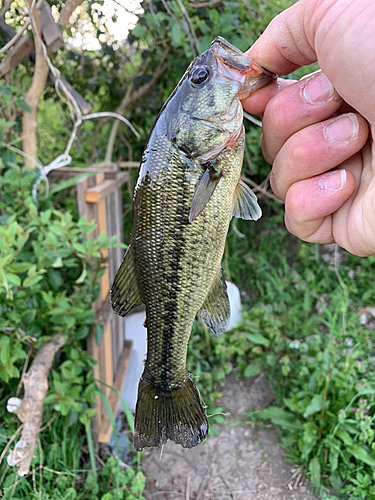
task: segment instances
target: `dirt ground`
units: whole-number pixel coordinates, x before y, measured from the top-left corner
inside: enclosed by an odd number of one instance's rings
[[[268,389],[265,376],[261,376],[256,379],[239,380],[232,374],[226,380],[224,396],[217,401],[218,405],[228,408],[230,412],[225,424],[217,428],[220,435],[210,437],[202,444],[190,450],[169,442],[161,449],[147,449],[143,458],[143,469],[147,479],[144,495],[147,500],[223,500],[227,499],[238,500],[316,500],[307,481],[303,479],[294,465],[283,462],[285,454],[278,444],[277,431],[272,427],[262,430],[250,424],[231,426],[231,422],[238,421],[238,417],[243,416],[248,408],[266,408],[272,401],[273,397]]]

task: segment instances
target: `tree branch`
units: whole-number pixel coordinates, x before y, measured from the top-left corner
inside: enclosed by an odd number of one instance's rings
[[[39,100],[45,87],[49,70],[47,62],[45,58],[41,44],[41,33],[39,12],[36,6],[30,13],[31,25],[35,42],[35,69],[32,83],[24,98],[25,102],[31,107],[31,114],[27,110],[23,114],[23,119],[22,123],[23,129],[23,152],[37,160],[37,113]],[[27,0],[30,8],[31,1]]]
[[[7,458],[8,465],[13,466],[19,466],[18,475],[22,477],[29,472],[31,463],[39,437],[40,429],[42,420],[43,404],[48,388],[48,374],[51,368],[54,357],[57,351],[64,345],[67,340],[59,333],[52,336],[39,350],[28,372],[23,376],[22,380],[25,392],[22,400],[16,397],[9,398],[7,405],[7,410],[12,413],[16,413],[18,417],[24,425],[20,440],[16,444],[14,450],[11,450]]]
[[[62,9],[60,15],[58,23],[58,25],[60,25],[62,31],[65,28],[69,21],[70,17],[76,8],[83,3],[83,0],[66,0],[65,4]]]
[[[149,92],[164,71],[168,66],[169,62],[165,62],[171,48],[168,44],[157,66],[151,79],[137,90],[133,92],[133,84],[130,84],[120,104],[115,110],[115,113],[122,114],[126,107],[140,98],[148,92]],[[111,161],[115,136],[116,136],[119,124],[117,119],[113,124],[111,130],[105,157],[105,161]],[[98,124],[94,133],[93,150],[91,158],[93,162],[96,151],[96,138],[101,128],[108,122],[109,117]]]

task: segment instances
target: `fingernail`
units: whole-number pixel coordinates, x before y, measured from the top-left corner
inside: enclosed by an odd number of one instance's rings
[[[340,116],[325,127],[324,132],[327,139],[332,142],[337,143],[347,142],[357,137],[359,132],[359,124],[357,116],[353,113],[349,113]]]
[[[347,176],[346,169],[329,172],[322,177],[318,181],[320,188],[324,190],[335,191],[342,189],[346,182]]]
[[[321,104],[329,100],[333,96],[334,92],[334,88],[331,83],[323,73],[317,73],[308,80],[307,81],[302,90],[302,98],[310,104]]]

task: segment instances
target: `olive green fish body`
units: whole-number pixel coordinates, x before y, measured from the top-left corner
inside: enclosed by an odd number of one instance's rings
[[[185,447],[195,446],[206,436],[208,425],[197,391],[186,369],[186,353],[192,326],[197,313],[215,335],[220,335],[226,328],[229,318],[229,303],[220,265],[231,215],[256,220],[261,214],[254,194],[239,181],[244,147],[244,135],[242,109],[239,98],[247,84],[233,79],[233,74],[249,72],[249,59],[221,39],[213,43],[212,48],[193,61],[176,89],[163,108],[150,135],[143,157],[134,196],[132,233],[130,245],[112,288],[112,307],[118,314],[125,315],[133,308],[142,303],[146,305],[147,341],[147,354],[145,368],[139,386],[135,423],[134,443],[137,450],[147,446],[158,446],[171,439]],[[257,69],[257,78],[268,82],[273,78]]]
[[[199,165],[193,167],[185,162],[179,151],[172,147],[162,169],[157,150],[153,156],[151,145],[148,161],[148,169],[155,163],[158,174],[152,181],[152,174],[147,174],[138,182],[134,202],[134,212],[132,241],[141,296],[146,306],[148,343],[146,368],[143,378],[162,390],[170,390],[184,384],[186,380],[186,352],[193,321],[202,306],[214,280],[218,275],[233,204],[233,197],[240,173],[243,145],[243,139],[236,144],[232,153],[225,151],[221,154],[222,179],[199,217],[190,223],[189,215],[195,188],[203,171]]]

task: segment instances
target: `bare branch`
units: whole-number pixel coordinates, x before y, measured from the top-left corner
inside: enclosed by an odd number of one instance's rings
[[[190,35],[193,40],[193,44],[195,48],[196,52],[193,49],[193,55],[196,56],[199,54],[200,50],[198,40],[194,29],[189,16],[181,0],[177,0],[177,1],[185,19],[187,21],[190,31]]]
[[[66,0],[66,1],[61,11],[58,23],[61,27],[61,31],[65,28],[69,21],[70,17],[76,8],[83,3],[83,0]]]
[[[4,17],[6,13],[10,8],[10,7],[14,0],[7,0],[1,8],[0,11],[0,16],[3,17]]]
[[[241,179],[245,182],[249,184],[253,189],[253,191],[258,191],[268,198],[278,202],[284,205],[284,201],[280,199],[262,187],[252,180],[246,177],[241,176]]]
[[[211,1],[199,3],[189,3],[189,7],[193,8],[208,7],[210,6],[221,2],[221,0],[213,0]]]
[[[37,159],[37,111],[39,101],[46,84],[48,73],[48,65],[45,59],[41,43],[35,43],[35,69],[32,83],[24,98],[25,102],[31,107],[31,114],[27,110],[23,114],[23,149],[24,153],[30,156],[34,159]],[[33,7],[32,2],[29,0],[30,13],[29,11],[34,38],[37,42],[41,40],[41,34],[39,14],[37,7]]]
[[[115,111],[116,113],[120,113],[130,104],[134,102],[147,93],[148,93],[164,71],[168,67],[169,63],[164,63],[170,51],[171,47],[168,45],[165,50],[155,70],[151,79],[137,90],[131,93],[128,97],[125,95],[122,101]]]
[[[16,414],[24,425],[20,440],[15,444],[15,449],[10,452],[7,458],[8,465],[13,466],[19,466],[18,475],[22,477],[29,473],[31,461],[34,455],[35,449],[38,441],[42,419],[43,404],[48,388],[48,383],[47,378],[56,352],[64,345],[67,340],[59,333],[52,336],[50,340],[43,345],[39,350],[28,372],[24,375],[23,380],[25,392],[23,400],[13,397],[8,400],[7,407],[8,411]]]
[[[151,79],[137,90],[133,92],[133,84],[129,85],[125,94],[121,102],[114,112],[122,114],[125,108],[130,104],[141,98],[141,97],[149,92],[164,71],[168,67],[169,63],[165,62],[171,48],[168,44],[155,70]],[[108,143],[106,154],[106,159],[112,159],[113,145],[118,128],[118,120],[113,125],[110,134],[110,140]],[[93,161],[96,153],[96,139],[100,129],[109,121],[109,117],[98,124],[93,135],[93,149],[91,157],[91,162]]]
[[[2,54],[4,53],[12,47],[19,39],[22,35],[23,33],[28,27],[30,23],[30,22],[29,18],[24,24],[17,34],[8,42],[0,49],[0,54]]]

